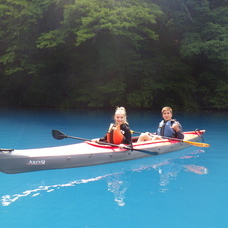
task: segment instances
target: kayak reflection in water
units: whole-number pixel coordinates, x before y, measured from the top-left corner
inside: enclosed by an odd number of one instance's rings
[[[123,107],[117,107],[115,111],[114,118],[115,123],[111,123],[107,133],[103,138],[98,138],[91,140],[94,142],[104,141],[110,143],[119,145],[120,148],[124,148],[126,145],[126,143],[128,147],[132,148],[132,140],[131,133],[129,125],[127,121],[127,117],[125,108]]]
[[[170,182],[176,180],[178,174],[182,172],[186,172],[203,175],[204,174],[208,174],[208,170],[206,167],[193,164],[193,161],[189,164],[182,164],[185,159],[191,160],[199,157],[198,155],[205,152],[202,150],[196,150],[189,153],[181,152],[181,156],[177,154],[167,154],[168,158],[163,159],[159,157],[147,160],[143,160],[143,163],[148,161],[148,164],[136,163],[137,167],[120,167],[115,164],[111,165],[109,164],[105,166],[107,168],[100,169],[94,168],[98,173],[91,176],[91,171],[83,178],[79,178],[69,181],[59,180],[60,183],[53,184],[47,183],[51,180],[42,180],[42,183],[36,183],[36,187],[31,189],[25,190],[20,193],[16,193],[11,195],[7,194],[0,196],[2,206],[8,206],[17,201],[23,198],[28,196],[33,197],[45,196],[44,192],[48,193],[60,190],[62,188],[75,187],[82,184],[88,184],[88,183],[105,181],[107,184],[107,190],[113,194],[114,198],[114,202],[118,204],[118,206],[122,207],[126,205],[125,198],[126,200],[126,193],[131,183],[128,177],[127,173],[133,175],[134,172],[149,172],[153,180],[157,179],[155,178],[153,170],[157,171],[159,176],[159,189],[157,189],[156,183],[146,189],[146,191],[151,191],[150,187],[156,187],[155,191],[162,193],[169,190],[168,186]]]
[[[184,158],[185,159],[192,159],[198,157],[198,154],[203,153],[204,153],[204,150],[195,150],[197,151],[193,151],[190,155],[185,155],[178,158],[170,159],[165,160],[157,164],[143,166],[138,169],[133,170],[135,171],[150,170],[154,169],[155,170],[159,173],[160,179],[159,184],[161,187],[160,192],[164,192],[168,190],[169,190],[168,186],[171,180],[176,180],[177,177],[179,173],[183,171],[197,174],[201,175],[206,174],[208,174],[208,170],[205,166],[201,166],[193,164],[182,164]]]

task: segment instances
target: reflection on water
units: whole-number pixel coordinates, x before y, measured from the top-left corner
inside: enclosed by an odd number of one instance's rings
[[[110,176],[107,181],[108,185],[108,191],[112,192],[114,195],[114,201],[116,201],[119,206],[124,206],[125,204],[124,200],[125,198],[125,193],[127,190],[127,186],[126,181],[121,180],[123,174],[119,173],[120,174],[115,174]]]
[[[2,196],[1,199],[2,206],[9,206],[9,205],[22,197],[29,196],[33,197],[36,196],[40,195],[42,192],[43,191],[47,192],[51,192],[60,188],[65,187],[70,187],[95,181],[98,181],[112,175],[116,175],[114,173],[113,174],[109,174],[101,176],[96,177],[94,178],[84,179],[72,181],[68,182],[70,183],[52,185],[48,186],[42,186],[42,185],[35,189],[29,190],[27,190],[21,193],[22,194],[7,195]]]
[[[200,154],[204,153],[204,150],[195,150],[187,153],[185,152],[178,156],[174,153],[170,153],[171,156],[162,158],[162,155],[157,157],[161,158],[157,161],[156,159],[150,160],[149,164],[142,164],[137,167],[130,167],[126,169],[119,171],[111,171],[107,169],[104,169],[105,174],[99,175],[95,177],[86,178],[70,181],[66,183],[50,185],[45,185],[45,181],[37,187],[33,189],[27,190],[21,193],[10,195],[3,195],[1,198],[1,202],[2,206],[8,206],[18,200],[23,198],[27,196],[36,197],[42,194],[42,192],[52,192],[61,188],[76,186],[81,184],[85,184],[91,182],[99,181],[103,180],[107,182],[107,190],[114,194],[114,201],[120,206],[125,206],[125,194],[128,188],[128,181],[126,177],[126,172],[142,172],[150,170],[156,170],[159,176],[159,185],[160,187],[159,192],[163,193],[169,190],[169,184],[172,180],[176,180],[178,173],[183,172],[188,172],[196,174],[208,174],[208,169],[203,166],[195,165],[191,159],[195,159],[200,156]],[[191,164],[186,164],[186,158],[190,163]]]
[[[175,180],[181,171],[190,172],[198,174],[208,174],[208,169],[205,167],[192,164],[187,165],[179,163],[184,159],[190,159],[195,158],[200,155],[198,154],[204,153],[204,150],[197,150],[190,153],[192,154],[187,154],[177,159],[173,158],[175,159],[166,160],[160,163],[147,166],[143,166],[140,168],[134,171],[153,169],[159,172],[160,180],[159,185],[161,186],[160,191],[160,192],[164,192],[168,190],[168,186],[171,180]]]

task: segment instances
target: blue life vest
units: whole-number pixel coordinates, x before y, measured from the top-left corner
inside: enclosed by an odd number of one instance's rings
[[[174,129],[172,129],[172,125],[176,122],[175,120],[171,120],[166,122],[163,120],[159,123],[159,126],[156,133],[161,136],[170,137],[176,137],[176,133]],[[180,124],[178,123],[180,128],[181,128]]]

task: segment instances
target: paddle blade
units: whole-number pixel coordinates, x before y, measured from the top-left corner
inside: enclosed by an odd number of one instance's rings
[[[137,132],[132,130],[130,130],[131,134],[141,134],[141,132]]]
[[[66,138],[66,135],[60,131],[56,130],[52,130],[52,134],[53,138],[58,139],[56,140],[60,140]]]
[[[203,147],[210,147],[210,145],[206,143],[195,142],[189,141],[182,141],[188,143],[194,146]]]

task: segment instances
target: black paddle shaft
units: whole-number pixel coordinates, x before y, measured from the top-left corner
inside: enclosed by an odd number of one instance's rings
[[[52,130],[52,135],[55,139],[60,140],[65,138],[69,138],[81,140],[86,141],[90,141],[92,140],[88,139],[76,137],[66,135],[60,131],[58,130]],[[123,149],[133,150],[146,153],[153,155],[157,155],[159,153],[155,152],[151,152],[146,150],[136,149],[133,148],[128,146],[125,146]],[[119,145],[114,144],[106,142],[97,142],[100,144],[112,146],[117,147],[119,147]]]

